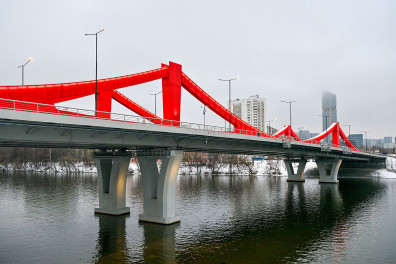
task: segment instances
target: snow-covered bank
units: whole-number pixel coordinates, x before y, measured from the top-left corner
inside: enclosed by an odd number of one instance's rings
[[[27,162],[29,163],[15,164],[11,163],[5,164],[0,164],[0,171],[18,171],[41,172],[77,173],[98,173],[95,164],[88,164],[81,162],[75,163],[71,163]],[[287,176],[286,169],[283,160],[263,160],[261,161],[255,161],[254,164],[236,164],[232,165],[232,173],[238,175],[264,175]],[[185,175],[192,174],[229,174],[229,164],[225,163],[218,163],[212,167],[197,165],[193,165],[183,162],[179,170],[179,174]],[[386,161],[386,169],[373,169],[368,172],[364,172],[365,175],[369,174],[374,177],[385,178],[396,178],[396,157],[388,157]],[[313,161],[308,161],[305,170],[305,175],[309,177],[318,177],[317,164]],[[138,163],[134,162],[130,162],[128,170],[128,173],[136,173],[140,171]],[[353,171],[349,171],[340,175],[349,176],[354,176]],[[358,171],[355,171],[356,176],[362,174]],[[297,169],[298,164],[294,164],[295,168]]]
[[[241,175],[269,175],[286,176],[287,174],[285,166],[282,160],[264,160],[260,161],[255,161],[254,164],[232,164],[232,174]],[[207,166],[192,166],[187,163],[182,163],[179,172],[181,174],[228,174],[230,168],[228,163],[217,163],[213,169]]]
[[[51,172],[74,173],[97,173],[96,165],[92,164],[84,164],[83,162],[73,163],[63,163],[55,162],[57,163],[43,162],[38,163],[32,162],[26,162],[28,163],[17,164],[9,163],[4,165],[0,165],[0,170],[5,171],[13,171],[46,172]],[[138,171],[138,167],[136,163],[130,163],[129,165],[128,172],[131,173]]]
[[[62,163],[38,162],[40,163],[32,162],[26,162],[28,163],[16,164],[12,163],[4,164],[0,164],[0,171],[15,171],[38,172],[51,172],[74,173],[98,173],[95,164],[84,164],[83,162],[73,163]],[[264,175],[279,175],[283,176],[287,175],[283,161],[279,160],[264,160],[262,161],[256,161],[252,164],[248,165],[244,164],[236,164],[232,165],[232,173],[240,175],[249,175],[253,174]],[[229,164],[223,163],[218,163],[213,167],[194,165],[190,165],[186,162],[183,162],[179,170],[179,174],[229,174]],[[140,171],[138,163],[134,162],[130,162],[128,172],[132,173]]]
[[[396,158],[392,156],[388,156],[386,160],[386,169],[378,170],[378,177],[383,178],[396,178]]]

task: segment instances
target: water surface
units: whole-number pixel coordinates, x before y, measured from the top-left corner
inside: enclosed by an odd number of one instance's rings
[[[0,173],[0,263],[305,263],[394,263],[396,256],[396,180],[365,177],[364,171],[359,178],[341,178],[339,184],[319,184],[318,179],[308,178],[305,183],[288,183],[285,177],[261,176],[199,176],[179,175],[177,185],[177,200],[176,209],[181,218],[181,223],[167,226],[138,222],[138,214],[143,212],[142,188],[139,174],[127,176],[127,206],[131,206],[131,214],[124,216],[95,215],[93,211],[98,205],[97,175],[91,174],[79,175],[27,173]]]

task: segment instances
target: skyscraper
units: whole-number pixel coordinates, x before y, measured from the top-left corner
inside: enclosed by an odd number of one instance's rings
[[[322,94],[322,127],[324,132],[332,123],[337,122],[337,110],[336,95],[326,91],[325,90]]]
[[[231,104],[232,108],[232,112],[246,122],[255,127],[267,133],[266,123],[267,119],[266,116],[267,112],[266,105],[266,98],[260,98],[258,94],[245,99],[239,99],[233,100]]]
[[[358,148],[362,148],[364,146],[363,142],[364,144],[363,138],[363,134],[351,134],[349,137],[349,139],[354,146]]]

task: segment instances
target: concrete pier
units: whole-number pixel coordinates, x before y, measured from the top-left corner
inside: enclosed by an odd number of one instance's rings
[[[137,155],[142,175],[144,202],[144,213],[139,215],[139,220],[142,221],[163,224],[172,224],[180,221],[180,217],[175,215],[175,206],[176,182],[178,172],[183,155],[183,151],[177,150],[168,150],[160,153],[152,152],[139,152]],[[157,162],[160,161],[160,168]]]
[[[96,156],[95,160],[99,178],[98,177],[99,189],[99,208],[95,208],[95,213],[98,213],[114,215],[118,215],[130,213],[130,208],[126,206],[126,176],[130,160],[130,156]]]
[[[342,162],[342,159],[333,159],[327,160],[323,159],[319,159],[315,161],[318,167],[320,176],[319,183],[338,183],[338,173],[340,166]]]
[[[284,161],[288,175],[288,177],[287,181],[302,182],[304,182],[305,181],[304,176],[304,170],[307,162],[308,161],[304,159],[298,160],[292,160],[286,159],[288,160],[284,160]],[[293,163],[298,163],[298,168],[296,173],[293,167]]]

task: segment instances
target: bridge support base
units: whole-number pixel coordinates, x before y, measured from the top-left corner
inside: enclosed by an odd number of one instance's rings
[[[98,173],[99,193],[99,208],[95,208],[95,213],[98,213],[114,215],[118,215],[130,213],[130,208],[126,206],[126,176],[130,160],[130,157],[120,156],[113,156],[109,157],[95,157],[96,165]]]
[[[342,162],[342,160],[340,159],[336,159],[334,160],[316,160],[316,163],[318,167],[320,176],[319,183],[337,183],[339,182],[337,178],[339,169]],[[329,175],[326,168],[330,168],[330,173]]]
[[[305,181],[304,176],[304,171],[307,161],[308,160],[284,160],[284,161],[288,175],[288,177],[287,181],[294,182],[303,182]],[[297,173],[295,171],[293,167],[293,163],[299,163]]]
[[[143,186],[144,206],[144,213],[139,215],[139,221],[158,223],[161,224],[170,224],[180,222],[180,218],[175,215],[176,180],[183,155],[183,151],[175,150],[171,150],[164,153],[138,153],[138,159],[140,167]],[[161,160],[160,170],[158,169],[157,160]]]

